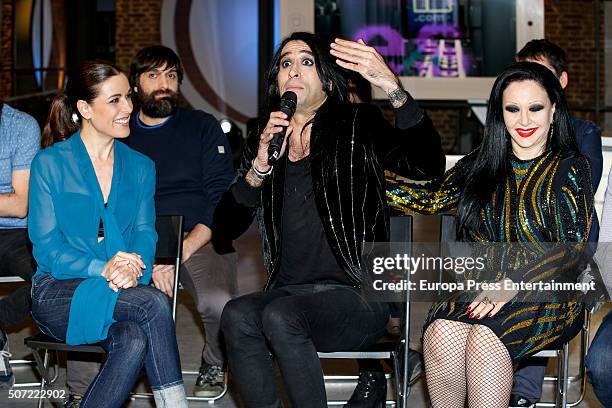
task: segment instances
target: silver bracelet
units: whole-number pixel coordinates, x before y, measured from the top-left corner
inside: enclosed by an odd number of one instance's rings
[[[404,105],[408,99],[408,97],[407,92],[400,87],[399,87],[394,90],[390,92],[389,91],[388,97],[390,102],[394,108],[398,108]]]
[[[253,159],[252,164],[252,168],[255,174],[260,180],[264,180],[268,175],[270,175],[273,169],[273,166],[270,166],[269,170],[266,172],[265,173],[258,170],[255,165],[255,159]]]

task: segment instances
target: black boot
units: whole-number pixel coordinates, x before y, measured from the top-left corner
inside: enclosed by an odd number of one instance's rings
[[[387,381],[383,372],[362,371],[359,376],[357,385],[345,408],[384,408],[386,404],[387,385]]]

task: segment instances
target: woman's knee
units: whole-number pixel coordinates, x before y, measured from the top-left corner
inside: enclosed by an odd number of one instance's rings
[[[465,344],[466,338],[461,336],[463,323],[442,319],[437,319],[430,324],[425,331],[423,338],[423,347],[424,353],[428,359],[443,360],[457,353],[456,352],[465,350]]]
[[[122,354],[136,357],[137,356],[142,356],[145,354],[147,347],[147,337],[143,329],[138,323],[130,321],[124,321],[115,323],[110,327],[107,339],[108,349],[109,353],[121,350]]]
[[[172,317],[172,312],[169,299],[167,295],[155,288],[150,286],[138,286],[138,287],[126,290],[119,299],[120,302],[124,301],[142,310],[142,316],[148,320],[150,320],[161,317],[171,319]]]
[[[167,295],[155,288],[151,287],[147,287],[150,293],[149,297],[150,299],[151,311],[158,314],[171,315],[171,308],[169,298]]]
[[[492,354],[507,353],[507,349],[499,337],[487,326],[477,324],[472,326],[467,339],[466,353],[472,357],[479,356],[489,356]]]

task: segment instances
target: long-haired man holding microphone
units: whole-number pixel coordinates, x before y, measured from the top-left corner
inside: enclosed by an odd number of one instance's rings
[[[238,201],[257,208],[259,226],[263,237],[264,261],[268,277],[264,291],[236,298],[227,304],[222,315],[222,324],[232,376],[246,407],[279,407],[280,403],[270,352],[274,355],[281,369],[292,405],[296,407],[326,406],[325,388],[317,351],[353,350],[366,347],[381,337],[389,316],[388,304],[364,301],[360,288],[365,272],[361,263],[361,247],[364,242],[389,240],[388,215],[385,200],[384,168],[413,179],[429,179],[442,176],[444,160],[439,137],[430,120],[406,91],[375,49],[363,43],[337,39],[330,47],[312,33],[294,33],[283,41],[273,58],[267,78],[268,100],[265,121],[248,143],[238,177],[231,189]],[[349,103],[342,69],[355,71],[387,94],[395,112],[396,127],[389,126],[376,107]],[[287,133],[276,160],[271,160],[270,143],[285,128]],[[289,91],[295,93],[297,101],[295,112],[291,118],[278,106],[291,104],[290,98],[280,97]]]

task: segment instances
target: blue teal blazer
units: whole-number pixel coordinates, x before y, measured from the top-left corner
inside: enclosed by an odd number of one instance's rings
[[[67,140],[40,151],[32,162],[30,176],[29,211],[29,235],[33,245],[33,254],[38,266],[36,276],[48,272],[57,279],[84,279],[77,288],[71,301],[66,342],[72,345],[91,343],[106,339],[109,326],[115,322],[112,317],[118,294],[110,289],[106,280],[101,274],[104,265],[119,251],[140,253],[146,266],[139,283],[146,284],[150,282],[157,238],[155,227],[155,167],[151,160],[120,142],[114,142],[114,167],[110,193],[106,207],[93,166],[78,131]],[[104,239],[98,243],[98,232],[101,219],[104,227]]]

